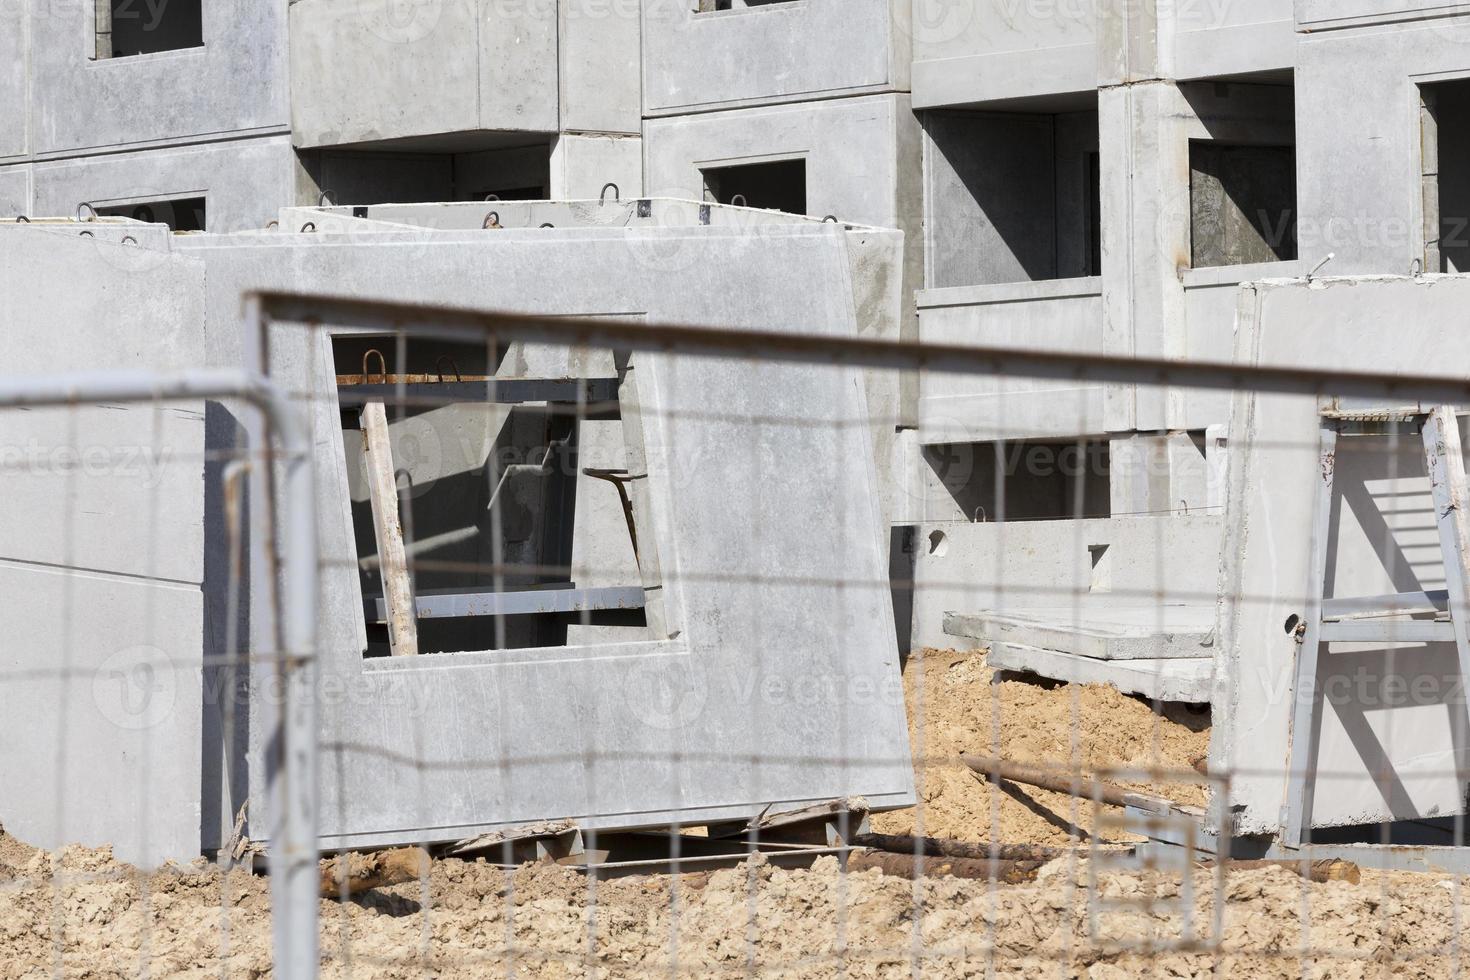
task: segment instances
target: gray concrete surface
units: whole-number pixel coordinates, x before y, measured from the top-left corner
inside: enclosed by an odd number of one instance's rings
[[[1197,658],[1102,660],[1082,655],[1006,642],[997,642],[990,645],[986,664],[998,669],[1072,683],[1109,685],[1126,694],[1136,694],[1151,700],[1205,705],[1209,701],[1213,665],[1210,660]]]
[[[1297,643],[1282,625],[1306,609],[1313,517],[1320,468],[1317,405],[1314,396],[1255,395],[1237,394],[1230,433],[1233,454],[1220,589],[1211,768],[1233,772],[1229,805],[1240,833],[1273,833],[1280,827]],[[1318,750],[1310,765],[1316,788],[1310,826],[1324,827],[1461,814],[1464,804],[1465,707],[1453,643],[1403,644],[1391,652],[1362,643],[1330,645],[1321,657],[1317,685],[1326,697],[1319,711]],[[1470,351],[1462,332],[1446,329],[1470,294],[1470,282],[1457,278],[1337,279],[1305,283],[1266,283],[1242,292],[1237,350],[1240,363],[1290,363],[1330,347],[1334,364],[1345,371],[1465,373]],[[1333,531],[1328,555],[1331,596],[1351,597],[1442,587],[1443,575],[1421,445],[1372,440],[1342,445],[1336,460]]]
[[[112,844],[121,859],[149,864],[200,852],[203,665],[206,643],[203,458],[206,407],[196,402],[5,412],[0,481],[8,517],[0,523],[0,582],[9,601],[1,666],[7,697],[6,724],[0,743],[0,778],[9,788],[0,802],[0,820],[10,833],[41,846]],[[6,373],[181,368],[202,363],[203,265],[198,261],[76,232],[0,224],[0,289],[9,299],[0,311],[0,358]]]
[[[365,659],[355,549],[344,511],[324,528],[327,580],[327,672],[351,695],[323,706],[325,739],[342,747],[324,777],[327,840],[337,843],[383,843],[421,838],[423,826],[448,839],[554,812],[596,827],[749,816],[774,798],[790,802],[859,792],[877,806],[899,805],[912,797],[871,439],[866,428],[832,424],[866,411],[860,374],[796,368],[733,369],[662,356],[637,361],[639,394],[647,403],[658,544],[672,618],[665,636],[654,641],[436,655],[408,663]],[[850,332],[856,330],[845,230],[813,223],[771,229],[757,239],[738,230],[578,229],[482,232],[280,235],[179,239],[180,247],[206,262],[211,300],[210,331],[222,352],[237,319],[239,291],[253,287],[322,288],[345,281],[363,283],[365,295],[566,313],[636,313],[662,320]],[[293,384],[320,386],[326,372],[321,345],[283,327],[272,342],[272,371]],[[346,496],[345,457],[330,439],[321,461],[324,505]],[[730,413],[800,420],[797,427],[701,421],[695,410],[711,403]],[[804,531],[776,536],[758,517],[777,505]],[[336,408],[322,401],[316,417],[324,432],[338,431]],[[594,281],[577,272],[593,266],[608,272]],[[703,288],[670,288],[693,274]],[[489,266],[502,271],[491,281],[473,273]],[[772,580],[772,548],[784,573]],[[364,712],[362,704],[402,706]],[[648,259],[675,254],[673,265]]]

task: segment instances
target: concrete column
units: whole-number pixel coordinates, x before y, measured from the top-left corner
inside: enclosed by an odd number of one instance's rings
[[[586,200],[598,198],[604,186],[609,183],[617,184],[620,196],[624,199],[640,197],[643,193],[642,140],[638,136],[607,134],[561,134],[554,143],[551,154],[551,176],[550,197],[554,200]]]
[[[1100,139],[1104,350],[1119,356],[1185,358],[1185,297],[1180,271],[1189,265],[1189,173],[1188,128],[1191,116],[1176,85],[1170,78],[1171,6],[1152,0],[1103,0],[1099,7],[1099,127]],[[1182,393],[1165,389],[1112,385],[1105,392],[1104,424],[1115,436],[1110,464],[1113,513],[1160,512],[1203,503],[1203,480],[1197,494],[1191,482],[1172,475],[1189,460],[1183,445],[1198,455],[1186,434],[1176,431],[1185,424]]]

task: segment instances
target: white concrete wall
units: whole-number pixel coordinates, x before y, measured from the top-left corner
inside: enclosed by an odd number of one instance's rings
[[[910,801],[911,780],[888,599],[872,444],[866,427],[839,424],[865,411],[860,373],[772,367],[753,385],[748,367],[704,369],[647,358],[635,362],[640,395],[648,397],[656,536],[672,620],[670,636],[658,643],[421,657],[413,664],[362,660],[361,600],[350,533],[339,510],[322,521],[326,605],[323,670],[349,697],[322,706],[326,736],[351,748],[323,760],[324,831],[334,843],[421,840],[424,826],[445,839],[554,814],[597,827],[749,816],[771,799],[816,799],[860,791],[879,807]],[[658,322],[726,323],[751,328],[856,331],[845,231],[813,223],[771,230],[759,238],[737,229],[568,229],[379,234],[345,237],[274,235],[223,241],[191,236],[178,244],[208,262],[212,334],[239,331],[239,293],[248,287],[324,288],[355,281],[372,297],[569,314],[643,312]],[[271,341],[272,371],[324,390],[321,346],[284,323]],[[331,447],[341,422],[330,400],[317,402],[323,501],[340,501],[345,482]],[[802,422],[732,426],[694,411],[713,402],[735,413],[768,413]],[[830,581],[831,568],[868,587],[786,586],[769,582],[772,548],[792,581]],[[670,752],[693,745],[717,759],[671,766]],[[780,535],[760,517],[777,511],[806,533]],[[465,778],[465,773],[492,769],[503,774],[489,783]],[[391,743],[407,754],[387,762],[378,749]],[[402,710],[359,710],[362,705],[400,705]],[[814,693],[787,694],[815,679]],[[838,750],[852,765],[829,764]]]
[[[1335,274],[1408,273],[1414,260],[1423,258],[1420,127],[1418,84],[1470,76],[1470,17],[1405,22],[1390,29],[1333,30],[1300,35],[1297,79],[1298,107],[1299,238],[1303,256],[1337,255],[1327,270]],[[1353,6],[1379,12],[1408,4],[1377,0]],[[1325,15],[1338,5],[1303,4],[1308,13]]]
[[[345,0],[301,0],[290,7],[291,109],[293,140],[300,147],[358,144],[486,130],[556,131],[560,122],[557,57],[558,19],[554,4],[459,0],[409,6],[407,17],[396,7]]]
[[[221,232],[263,228],[275,217],[281,202],[294,198],[294,155],[286,135],[220,143],[208,143],[35,163],[33,214],[71,217],[83,200],[97,206],[176,198],[205,197],[207,230]]]
[[[701,13],[682,0],[651,0],[643,5],[644,114],[659,115],[760,102],[806,100],[861,90],[906,90],[910,43],[897,28],[907,20],[894,0],[804,0]]]
[[[286,57],[286,0],[221,0],[203,5],[203,47],[130,57],[95,60],[93,4],[24,0],[29,9],[30,57],[31,152],[39,158],[167,141],[206,138],[249,132],[285,132],[289,122]]]
[[[1021,347],[1088,354],[1100,349],[1102,332],[1102,281],[1096,278],[926,290],[919,294],[920,339],[926,343]],[[920,379],[919,421],[921,442],[928,444],[1077,436],[1107,431],[1102,404],[1103,388],[1100,383],[1040,381],[1022,377],[926,373]]]
[[[1276,833],[1284,800],[1297,641],[1283,628],[1289,616],[1307,615],[1317,490],[1322,472],[1317,396],[1237,393],[1230,430],[1232,464],[1221,575],[1211,769],[1232,774],[1229,805],[1241,834]],[[1317,782],[1310,826],[1331,826],[1443,816],[1463,812],[1467,747],[1463,684],[1452,643],[1402,643],[1391,653],[1380,644],[1324,644],[1316,683],[1327,702],[1318,709],[1318,750],[1309,764]],[[1470,296],[1470,279],[1433,276],[1418,280],[1345,279],[1263,284],[1243,294],[1236,352],[1240,363],[1287,366],[1331,352],[1331,365],[1343,371],[1460,377],[1470,373],[1470,338],[1455,327]],[[1334,472],[1334,514],[1328,556],[1329,596],[1346,598],[1443,587],[1444,576],[1420,440],[1409,436],[1391,453],[1387,440],[1340,439]]]
[[[112,844],[121,859],[147,865],[198,854],[201,840],[202,658],[204,647],[204,406],[196,401],[164,405],[4,412],[0,490],[9,504],[0,526],[0,584],[9,600],[0,670],[7,696],[4,737],[0,739],[1,821],[12,834],[42,847]],[[60,371],[175,370],[203,363],[203,264],[142,245],[125,247],[67,230],[0,224],[0,287],[7,299],[0,314],[0,357],[7,373],[34,375]]]
[[[977,642],[943,633],[943,614],[1031,608],[1064,608],[1092,603],[1145,606],[1167,603],[1211,604],[1214,600],[1217,563],[1211,559],[1220,549],[1222,522],[1218,516],[1206,517],[1138,517],[1072,521],[982,523],[948,522],[918,524],[915,534],[912,648],[970,648]],[[1106,545],[1109,570],[1107,591],[1094,587],[1091,549]]]

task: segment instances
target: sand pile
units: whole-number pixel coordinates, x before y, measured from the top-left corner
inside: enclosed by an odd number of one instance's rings
[[[997,790],[954,761],[961,752],[1001,757],[1012,761],[1072,767],[1083,774],[1113,769],[1155,769],[1180,774],[1176,779],[1150,783],[1116,780],[1124,785],[1199,807],[1207,798],[1190,763],[1207,752],[1209,716],[1173,705],[1156,715],[1149,704],[1105,686],[1043,685],[1002,675],[998,684],[982,653],[928,650],[910,656],[904,679],[920,806],[874,817],[875,830],[891,833],[914,833],[972,841],[1065,844],[1093,831],[1092,801],[1023,786],[1004,785]]]
[[[1071,856],[1045,866],[1034,882],[1014,886],[942,877],[917,883],[871,871],[843,875],[829,856],[807,870],[777,870],[759,858],[740,868],[696,875],[594,881],[552,864],[507,871],[461,860],[434,860],[423,879],[377,889],[348,902],[321,902],[322,975],[331,978],[775,977],[1079,977],[1102,980],[1130,977],[1450,977],[1463,971],[1456,923],[1470,921],[1470,889],[1442,876],[1363,871],[1361,883],[1310,883],[1279,867],[1232,872],[1197,867],[1186,890],[1179,873],[1117,871]],[[0,977],[264,977],[271,973],[268,880],[199,863],[145,875],[115,860],[106,848],[38,852],[0,834]],[[948,760],[961,751],[996,753],[1020,762],[1075,762],[1083,770],[1152,766],[1186,771],[1207,743],[1206,719],[1185,712],[1160,718],[1145,704],[1104,688],[1045,687],[993,677],[982,656],[930,651],[911,660],[906,678],[917,751]],[[923,830],[964,840],[1067,843],[1070,799],[1027,788],[995,791],[955,766],[920,766],[923,807],[876,818],[880,831]],[[1187,804],[1204,799],[1197,785],[1150,786]],[[1195,945],[1179,949],[1191,929]],[[1089,812],[1075,816],[1086,830]]]
[[[1211,871],[1194,872],[1194,905],[1180,908],[1180,880],[1159,873],[1102,873],[1096,894],[1110,900],[1153,896],[1153,911],[1102,911],[1094,926],[1088,914],[1087,866],[1054,861],[1033,884],[992,888],[984,881],[941,879],[915,883],[870,871],[842,876],[831,857],[808,870],[782,871],[761,863],[706,875],[590,882],[557,866],[528,866],[512,873],[458,860],[434,861],[427,880],[392,886],[346,904],[321,903],[324,977],[537,977],[750,976],[798,978],[911,976],[916,961],[926,976],[1079,977],[1302,976],[1302,945],[1315,951],[1305,961],[1308,976],[1450,977],[1458,965],[1447,953],[1457,912],[1465,917],[1470,898],[1432,876],[1365,872],[1362,884],[1309,884],[1280,868],[1239,872],[1226,878],[1223,941],[1219,949],[1147,952],[1147,944],[1178,941],[1186,916],[1201,936],[1213,935]],[[115,861],[107,850],[66,849],[56,854],[33,853],[21,868],[6,867],[0,887],[0,973],[8,977],[221,976],[260,977],[270,973],[267,880],[202,866],[166,869],[145,878]]]

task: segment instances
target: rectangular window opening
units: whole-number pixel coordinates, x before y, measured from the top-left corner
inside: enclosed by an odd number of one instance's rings
[[[611,639],[640,640],[649,635],[639,548],[648,561],[651,533],[640,540],[634,533],[647,485],[635,477],[643,451],[630,452],[636,420],[623,420],[618,400],[621,371],[611,351],[587,351],[574,370],[563,366],[541,372],[503,372],[507,350],[441,340],[345,335],[332,338],[342,434],[370,657],[389,656],[403,639],[389,636],[390,585],[381,567],[378,507],[395,508],[406,562],[417,654],[572,646]],[[375,468],[370,458],[381,424],[370,420],[367,406],[375,402],[385,419],[389,459]],[[577,549],[595,548],[596,563]]]
[[[1421,87],[1423,136],[1421,141],[1423,184],[1425,257],[1424,268],[1430,272],[1456,273],[1470,271],[1470,78],[1429,84]]]
[[[203,46],[202,13],[202,0],[167,0],[160,2],[145,0],[95,0],[96,24],[96,59],[120,58]]]
[[[1290,261],[1297,258],[1296,160],[1294,146],[1237,144],[1206,140],[1190,141],[1190,191],[1191,265],[1198,268]]]
[[[1058,106],[1076,110],[1041,113],[973,111],[930,111],[924,115],[928,168],[925,206],[930,261],[929,286],[937,288],[1079,278],[1101,274],[1101,171],[1099,159],[1098,120],[1094,99]]]
[[[203,196],[177,199],[97,206],[98,215],[125,217],[144,222],[166,224],[175,232],[206,231],[206,200]]]
[[[769,5],[784,3],[795,2],[795,0],[697,0],[696,13],[706,13],[763,7]]]
[[[922,452],[936,479],[948,491],[958,512],[974,522],[1111,517],[1110,478],[1110,448],[1107,440],[1090,439],[1065,441],[1020,441],[927,445]]]
[[[807,214],[807,180],[805,159],[790,160],[702,169],[705,200],[722,204],[780,211],[800,215]]]

